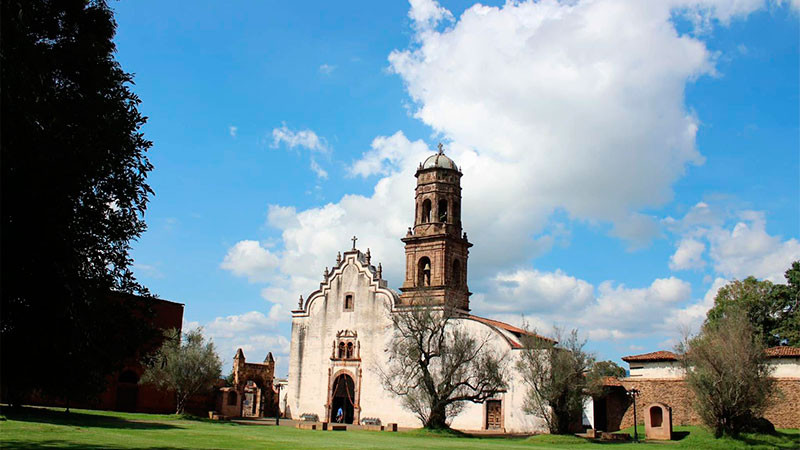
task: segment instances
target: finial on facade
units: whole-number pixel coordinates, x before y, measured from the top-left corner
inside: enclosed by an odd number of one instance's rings
[[[342,260],[341,256],[341,252],[337,252],[337,260],[336,258],[337,266],[340,264],[341,264],[341,260]]]
[[[299,298],[298,307],[298,309],[303,309],[303,305],[304,301],[302,294],[301,294]]]
[[[443,154],[443,144],[440,142],[439,141],[438,148],[438,154]]]
[[[356,250],[356,241],[359,239],[355,236],[355,234],[351,240],[353,241],[353,245],[352,250]]]
[[[365,256],[366,258],[367,265],[371,264],[371,256],[370,249],[368,248]]]
[[[410,227],[408,227],[407,236],[409,236],[413,235],[412,228]]]
[[[466,240],[467,240],[467,234],[465,231],[463,234],[463,239]]]
[[[377,275],[378,279],[382,279],[382,266],[380,262],[379,263],[377,269]]]
[[[326,265],[324,272],[324,278],[326,281],[329,275],[329,270],[327,266]]]

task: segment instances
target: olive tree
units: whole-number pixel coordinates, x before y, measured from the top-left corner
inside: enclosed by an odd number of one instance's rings
[[[584,350],[585,341],[578,338],[577,329],[564,336],[562,330],[556,328],[555,333],[556,340],[543,338],[533,333],[523,336],[524,347],[517,362],[516,367],[528,389],[523,411],[543,418],[552,434],[566,434],[572,432],[581,422],[584,401],[587,390],[593,387],[592,371],[595,359],[593,355]]]
[[[141,379],[141,383],[151,383],[161,388],[173,390],[176,395],[176,414],[182,414],[189,398],[194,394],[210,390],[221,375],[221,362],[215,351],[213,342],[205,342],[201,329],[197,328],[184,334],[182,339],[179,330],[172,329],[165,332],[165,340],[161,348],[148,361],[147,368]]]
[[[692,338],[687,337],[677,348],[687,374],[686,379],[696,398],[695,407],[703,422],[719,437],[724,434],[735,435],[744,430],[756,419],[761,417],[772,392],[773,384],[763,342],[748,317],[746,310],[729,310],[725,316],[704,325],[699,335]]]
[[[464,315],[451,304],[436,305],[428,299],[409,306],[399,306],[390,312],[394,333],[387,351],[389,355],[387,366],[378,369],[385,388],[402,399],[403,405],[418,416],[426,429],[447,429],[450,422],[468,402],[481,403],[506,389],[506,354],[500,353],[490,344],[491,334],[473,335],[457,320]]]

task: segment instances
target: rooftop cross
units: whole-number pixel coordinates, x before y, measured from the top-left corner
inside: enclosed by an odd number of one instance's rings
[[[438,152],[439,154],[443,154],[443,146],[441,142],[438,145]]]
[[[353,245],[352,250],[356,250],[356,242],[358,238],[355,236],[352,237],[354,238],[350,239],[353,241]]]

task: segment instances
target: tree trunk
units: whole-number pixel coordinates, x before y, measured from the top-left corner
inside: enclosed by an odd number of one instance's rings
[[[178,394],[180,395],[177,395],[176,408],[176,414],[183,414],[184,412],[186,400],[186,396],[182,395]]]
[[[425,424],[425,428],[430,429],[447,429],[449,428],[446,422],[446,415],[445,406],[438,406],[433,408],[432,408],[427,421]]]

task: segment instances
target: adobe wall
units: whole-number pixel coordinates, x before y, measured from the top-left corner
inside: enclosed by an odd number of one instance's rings
[[[700,418],[693,408],[695,396],[684,380],[666,379],[625,379],[620,381],[626,390],[637,389],[642,393],[637,397],[637,421],[640,425],[644,424],[644,407],[650,403],[659,402],[666,404],[672,408],[674,426],[687,425],[698,425],[702,423]],[[800,428],[800,378],[777,378],[775,383],[776,391],[764,415],[777,428]],[[612,391],[607,400],[608,431],[614,431],[633,426],[633,405],[621,389]]]

